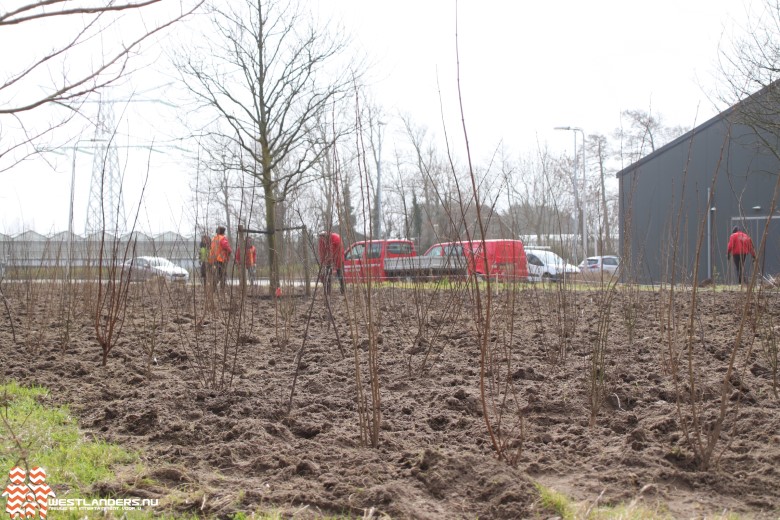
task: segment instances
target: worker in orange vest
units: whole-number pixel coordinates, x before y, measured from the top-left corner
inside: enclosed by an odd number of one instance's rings
[[[250,285],[253,285],[256,278],[256,248],[250,239],[246,237],[245,242],[243,258],[244,258],[244,262],[242,264],[242,248],[237,248],[235,260],[237,264],[242,265],[242,267],[246,269],[247,276]]]
[[[214,237],[212,238],[208,260],[214,275],[215,284],[218,283],[224,288],[226,283],[227,263],[232,253],[232,249],[225,235],[226,230],[224,226],[218,226]]]

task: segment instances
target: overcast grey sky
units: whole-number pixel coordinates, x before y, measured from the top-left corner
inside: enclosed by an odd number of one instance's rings
[[[660,0],[645,2],[619,0],[530,2],[506,0],[462,0],[457,3],[460,80],[466,123],[476,163],[484,161],[500,143],[515,155],[535,149],[538,142],[562,153],[572,151],[572,134],[552,130],[556,126],[579,126],[587,133],[609,134],[620,125],[620,111],[633,108],[661,114],[666,125],[696,126],[725,108],[717,104],[714,94],[723,84],[718,70],[719,48],[745,28],[750,0]],[[457,147],[462,141],[457,95],[456,54],[456,3],[452,0],[396,0],[392,2],[357,0],[310,0],[313,12],[342,22],[360,47],[372,57],[372,95],[388,114],[405,113],[440,136],[444,124]],[[45,233],[67,229],[72,150],[64,150],[64,155],[51,158],[51,166],[38,161],[4,173],[4,189],[0,197],[0,232],[13,233],[29,228]],[[126,190],[130,201],[138,190],[149,158],[150,174],[140,228],[154,233],[167,230],[190,231],[187,213],[189,170],[176,149],[160,147],[160,152],[134,151],[120,154],[123,168],[131,173]],[[175,109],[161,104],[140,103],[116,109],[122,112],[120,127],[125,146],[154,137],[159,144],[169,138],[165,122],[175,120]],[[77,155],[76,204],[76,232],[83,231],[91,171],[91,156],[83,152]],[[169,81],[158,74],[145,74],[132,81],[140,91]],[[764,3],[752,0],[755,9]],[[398,139],[390,130],[388,139]]]
[[[457,42],[460,54],[460,75],[466,119],[474,147],[483,152],[491,150],[502,139],[512,149],[535,146],[535,140],[569,143],[570,137],[552,131],[554,126],[580,126],[588,133],[609,133],[620,125],[620,111],[633,108],[661,113],[668,125],[692,126],[718,112],[711,95],[718,83],[718,46],[745,22],[746,4],[741,0],[663,0],[648,2],[617,0],[528,2],[524,1],[459,1]],[[384,105],[408,112],[439,130],[439,88],[451,133],[460,125],[456,101],[456,3],[450,0],[367,2],[358,0],[320,1],[321,5],[335,6],[349,28],[355,29],[358,41],[378,59],[381,66],[374,89]]]

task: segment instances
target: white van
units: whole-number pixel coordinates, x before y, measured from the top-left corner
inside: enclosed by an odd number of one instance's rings
[[[580,272],[577,266],[572,265],[550,250],[528,248],[525,250],[528,267],[529,280],[546,281],[556,281],[567,280],[575,276]]]

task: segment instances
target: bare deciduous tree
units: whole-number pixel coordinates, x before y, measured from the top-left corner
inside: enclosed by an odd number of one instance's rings
[[[649,154],[688,131],[690,129],[680,126],[669,127],[664,125],[662,116],[651,111],[637,110],[627,110],[621,113],[622,119],[627,122],[627,127],[621,127],[615,131],[615,137],[621,144],[619,152],[619,156],[626,164],[630,164]]]
[[[518,162],[507,181],[509,202],[504,219],[521,235],[527,238],[534,238],[537,245],[560,245],[550,243],[551,237],[573,233],[575,226],[572,216],[576,214],[576,206],[571,190],[567,189],[571,182],[571,165],[551,155],[547,148],[540,148],[536,154],[525,157]]]
[[[737,105],[736,117],[740,122],[753,128],[759,138],[764,140],[766,151],[780,158],[776,139],[780,132],[780,86],[776,83],[780,77],[780,0],[766,0],[761,4],[755,4],[759,12],[751,13],[751,25],[721,53],[721,70],[727,84],[725,93],[720,94],[720,100],[727,106]],[[750,103],[737,104],[750,97]]]
[[[216,113],[219,117],[216,132],[235,142],[252,161],[244,173],[258,177],[263,192],[266,228],[271,232],[277,228],[277,205],[297,186],[314,178],[316,167],[334,140],[323,141],[314,129],[333,106],[347,94],[355,83],[357,75],[348,63],[334,63],[343,57],[347,42],[342,36],[317,27],[301,4],[264,0],[244,0],[225,7],[211,5],[209,12],[216,34],[176,58],[177,66],[189,90],[204,108]],[[270,292],[279,286],[279,266],[276,235],[268,234],[268,256],[270,272]]]
[[[26,1],[11,0],[0,5],[0,44],[9,45],[18,38],[36,34],[46,38],[29,41],[30,45],[16,43],[13,57],[6,56],[4,73],[0,78],[0,160],[0,171],[6,170],[37,151],[41,138],[64,124],[78,111],[81,104],[89,95],[115,83],[131,71],[131,60],[144,43],[195,11],[204,0],[186,0],[180,3],[169,0],[134,0],[99,2],[83,0],[46,0]],[[30,114],[38,109],[55,106],[64,109],[56,115],[48,114],[44,122],[32,123]],[[143,20],[132,20],[130,13],[150,15]],[[177,10],[164,12],[163,8],[174,5]],[[110,30],[112,38],[101,38]]]
[[[591,134],[586,141],[587,145],[588,156],[598,169],[599,179],[599,187],[598,191],[599,195],[598,206],[600,210],[596,212],[598,219],[598,223],[596,228],[599,232],[597,237],[598,245],[598,251],[612,253],[616,252],[616,248],[612,241],[612,226],[609,217],[614,216],[615,212],[611,212],[608,202],[608,198],[612,198],[607,194],[606,175],[610,173],[607,163],[609,159],[610,151],[609,142],[606,136],[598,134]]]

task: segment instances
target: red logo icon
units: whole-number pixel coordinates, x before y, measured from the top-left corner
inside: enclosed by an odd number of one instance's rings
[[[30,471],[28,480],[25,468],[15,467],[9,471],[9,484],[0,496],[6,497],[6,511],[11,519],[33,519],[38,518],[45,520],[47,516],[48,504],[48,498],[57,496],[46,482],[46,474],[44,468],[34,467]]]

